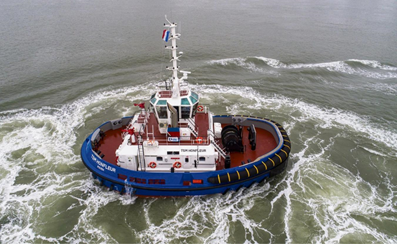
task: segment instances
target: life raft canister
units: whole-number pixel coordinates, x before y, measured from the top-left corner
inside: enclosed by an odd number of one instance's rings
[[[156,168],[157,164],[155,162],[151,162],[147,165],[151,168]]]
[[[181,162],[177,161],[173,164],[174,169],[175,168],[181,168],[182,164],[181,166]]]

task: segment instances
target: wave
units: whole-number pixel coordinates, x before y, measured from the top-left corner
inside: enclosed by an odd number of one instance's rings
[[[297,70],[322,68],[332,72],[337,72],[352,75],[360,76],[377,79],[386,79],[397,78],[397,67],[381,63],[377,61],[367,60],[351,59],[344,61],[337,61],[321,63],[312,63],[308,64],[302,63],[296,63],[286,64],[279,60],[265,57],[251,56],[245,58],[230,58],[208,61],[207,64],[226,66],[235,65],[254,72],[268,73],[269,68],[278,69]]]
[[[396,133],[382,126],[370,122],[366,117],[362,117],[352,112],[342,110],[334,108],[326,108],[304,102],[298,99],[293,99],[277,94],[271,94],[267,95],[261,94],[251,87],[212,85],[196,85],[192,87],[197,91],[202,91],[204,98],[218,100],[223,99],[226,105],[226,109],[229,114],[247,114],[248,109],[254,111],[266,108],[271,111],[281,112],[287,120],[291,120],[303,124],[307,122],[316,122],[316,127],[327,128],[336,128],[342,130],[347,130],[351,132],[355,132],[370,140],[378,142],[392,148],[397,148]],[[228,99],[230,94],[239,96],[245,100],[234,97],[234,101]],[[220,97],[219,94],[225,95]]]

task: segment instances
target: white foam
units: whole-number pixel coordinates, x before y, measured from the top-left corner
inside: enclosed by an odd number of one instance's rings
[[[217,64],[225,66],[231,64],[235,64],[240,66],[244,66],[246,59],[242,58],[224,58],[226,59],[212,60],[207,63],[212,64]]]
[[[384,70],[397,71],[397,67],[392,66],[388,65],[384,65],[382,64],[378,61],[368,60],[350,59],[348,61],[358,62],[371,67],[380,69]]]
[[[258,114],[266,108],[273,114],[279,114],[286,118],[282,124],[290,134],[300,124],[317,122],[318,134],[303,141],[304,148],[292,154],[288,172],[279,180],[245,189],[220,195],[175,200],[177,212],[155,223],[151,218],[151,207],[164,199],[148,199],[137,205],[137,199],[102,190],[90,179],[88,170],[79,171],[81,163],[76,145],[80,145],[78,131],[83,129],[87,120],[101,113],[110,104],[131,100],[139,101],[147,98],[153,89],[150,83],[134,87],[93,93],[72,103],[59,107],[45,107],[35,110],[15,110],[0,113],[0,169],[3,174],[0,180],[0,219],[9,222],[2,225],[0,236],[1,243],[33,243],[40,240],[52,243],[116,243],[120,241],[93,220],[116,201],[121,207],[132,205],[142,209],[146,224],[144,228],[131,227],[131,231],[141,243],[237,243],[234,227],[243,228],[242,239],[244,243],[273,243],[281,235],[269,218],[282,216],[286,243],[298,242],[294,232],[297,215],[302,215],[302,211],[294,208],[295,203],[306,203],[307,214],[311,214],[319,234],[313,237],[311,243],[328,243],[341,242],[344,236],[355,233],[370,234],[377,242],[394,243],[396,239],[356,221],[351,214],[384,219],[383,213],[396,213],[396,186],[386,178],[389,191],[387,198],[378,193],[376,187],[327,159],[326,151],[334,144],[333,139],[316,153],[309,149],[319,145],[320,132],[333,128],[341,132],[351,131],[376,143],[384,143],[390,151],[396,148],[396,134],[354,113],[321,107],[278,95],[262,94],[247,86],[189,85],[195,90],[206,94],[205,99],[213,103],[219,99],[229,102],[227,112],[233,114],[248,114],[247,110]],[[60,237],[50,237],[40,234],[35,216],[44,208],[52,204],[42,201],[70,195],[77,201],[66,210],[83,207],[73,228]],[[22,171],[33,171],[37,178],[30,184],[14,184]],[[268,205],[272,209],[261,220],[256,217],[256,212],[263,211],[259,205]],[[122,116],[132,109],[125,107],[116,112]],[[76,196],[74,192],[83,192],[82,197]],[[313,183],[314,189],[307,186],[309,182]],[[340,191],[336,184],[342,184]],[[122,218],[117,222],[126,222]],[[283,213],[275,212],[284,209]],[[117,225],[111,221],[109,225]]]
[[[302,123],[310,121],[316,121],[318,127],[325,128],[336,128],[342,130],[347,130],[356,132],[360,135],[374,141],[382,143],[388,147],[393,149],[397,147],[396,132],[388,130],[382,126],[372,123],[366,117],[362,117],[355,113],[334,108],[326,108],[304,102],[298,99],[292,99],[284,96],[273,94],[262,94],[250,87],[211,85],[193,85],[193,89],[200,91],[208,97],[212,94],[219,98],[218,94],[223,94],[228,95],[233,94],[245,98],[250,98],[250,100],[246,99],[242,100],[238,98],[226,107],[228,114],[247,114],[248,109],[253,110],[260,110],[264,108],[271,111],[280,112],[286,115],[286,120],[290,117],[295,121]]]
[[[320,132],[303,142],[304,146],[300,151],[291,155],[291,159],[294,163],[285,178],[276,185],[277,192],[275,197],[271,202],[273,208],[285,199],[287,204],[285,208],[284,219],[286,237],[286,243],[338,243],[347,242],[347,236],[354,236],[355,241],[361,241],[358,236],[369,235],[379,242],[386,243],[396,243],[396,239],[380,231],[370,223],[357,221],[358,216],[368,219],[392,220],[397,221],[394,217],[387,218],[382,214],[391,213],[396,213],[396,205],[393,201],[395,194],[396,186],[391,186],[389,196],[384,196],[377,191],[378,187],[367,182],[359,176],[354,174],[335,163],[329,161],[327,152],[329,147],[334,144],[333,140],[326,146],[314,152],[314,145],[318,145]],[[303,220],[311,223],[311,232],[304,228]],[[296,208],[292,207],[295,202]],[[301,236],[296,236],[301,233]]]
[[[370,153],[375,154],[373,155],[384,156],[384,154],[383,154],[378,151],[371,149],[368,148],[363,146],[358,146],[361,148],[369,152]]]
[[[126,88],[110,91],[95,92],[70,104],[59,107],[45,107],[38,109],[20,109],[7,111],[0,113],[0,158],[2,175],[0,181],[0,192],[2,196],[0,203],[0,220],[8,220],[8,223],[2,225],[0,236],[0,241],[7,243],[31,243],[38,239],[50,242],[83,242],[88,243],[92,241],[79,238],[82,231],[88,232],[97,237],[98,241],[106,242],[113,241],[110,237],[95,227],[88,227],[91,223],[87,216],[92,217],[98,209],[91,209],[100,205],[104,205],[113,200],[100,191],[97,197],[85,200],[82,205],[86,202],[91,202],[81,216],[79,222],[69,234],[73,234],[75,238],[71,238],[66,235],[60,238],[44,237],[37,233],[35,215],[44,207],[42,203],[45,199],[60,196],[66,196],[77,190],[82,191],[93,182],[86,171],[83,174],[84,183],[74,180],[81,173],[75,172],[68,174],[68,165],[81,165],[79,151],[75,151],[77,136],[77,130],[83,127],[87,118],[105,109],[107,105],[106,101],[129,100],[131,94],[142,90],[147,92],[151,85],[147,85]],[[15,184],[16,180],[23,171],[32,172],[34,179],[30,184]],[[122,199],[116,194],[118,200],[125,205],[131,204],[135,199]],[[138,100],[146,98],[145,94],[131,98]],[[121,117],[125,111],[120,111]],[[90,188],[95,189],[92,185]]]
[[[287,65],[283,63],[279,60],[265,57],[261,57],[258,56],[254,57],[255,58],[262,61],[268,65],[269,66],[275,68],[288,68],[288,65]]]
[[[245,232],[244,237],[245,243],[261,243],[265,241],[258,241],[257,232],[261,231],[267,233],[272,237],[272,233],[264,227],[261,223],[256,221],[244,213],[253,208],[257,200],[261,200],[269,188],[268,184],[260,186],[254,186],[250,188],[250,191],[243,189],[236,193],[230,192],[223,196],[219,195],[206,197],[193,197],[185,200],[177,199],[175,201],[178,205],[178,209],[175,215],[171,218],[166,218],[159,224],[155,224],[151,221],[149,213],[153,204],[159,200],[154,201],[150,200],[146,201],[144,207],[144,213],[148,228],[137,233],[141,243],[170,243],[177,241],[191,243],[229,243],[231,234],[231,225],[237,223],[243,226]]]
[[[257,66],[253,63],[247,60],[253,58],[263,61],[267,66],[277,69],[311,69],[322,68],[334,72],[338,72],[347,74],[360,76],[377,79],[386,79],[397,78],[397,68],[389,65],[384,65],[377,61],[367,60],[351,59],[347,60],[347,61],[360,63],[374,69],[378,69],[381,71],[367,70],[361,68],[355,67],[350,66],[346,61],[337,61],[318,63],[314,63],[304,64],[306,63],[286,64],[279,60],[265,57],[257,56],[252,57],[242,58],[241,57],[235,58],[229,58],[217,60],[213,60],[208,62],[210,64],[216,64],[226,66],[232,64],[236,65],[249,70],[256,72],[264,73],[265,69]]]
[[[242,67],[251,71],[262,73],[266,73],[266,71],[265,70],[258,67],[253,63],[252,62],[248,62],[247,59],[241,58],[225,58],[227,59],[214,60],[207,62],[210,64],[216,64],[220,65],[225,66],[232,64]]]

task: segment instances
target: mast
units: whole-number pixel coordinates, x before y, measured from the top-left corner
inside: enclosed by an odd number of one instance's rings
[[[176,98],[180,96],[180,83],[185,79],[187,79],[187,75],[191,72],[181,71],[184,75],[180,78],[182,79],[178,78],[178,74],[179,68],[178,64],[179,58],[182,56],[177,56],[177,51],[178,47],[177,45],[177,41],[181,35],[182,34],[176,33],[176,31],[177,23],[171,22],[167,19],[166,15],[165,18],[168,23],[169,24],[164,24],[165,27],[169,28],[170,32],[170,34],[171,46],[165,46],[165,49],[171,50],[172,58],[170,61],[172,63],[172,67],[167,67],[167,69],[172,71],[172,98]],[[181,55],[182,53],[183,52],[178,53]]]

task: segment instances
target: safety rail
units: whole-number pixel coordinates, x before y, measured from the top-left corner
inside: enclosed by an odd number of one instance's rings
[[[198,137],[198,131],[196,129],[196,125],[192,118],[188,118],[188,127],[193,135],[196,137]]]
[[[173,94],[174,93],[170,90],[166,90],[164,91],[159,91],[159,98],[171,98]],[[186,96],[190,93],[189,92],[188,90],[180,90],[180,96]]]
[[[190,93],[189,92],[188,90],[180,90],[180,96],[186,96]]]
[[[174,146],[179,145],[183,145],[187,146],[192,145],[196,146],[197,145],[208,145],[212,142],[210,140],[205,138],[199,137],[195,138],[197,139],[191,139],[187,141],[183,141],[173,142],[169,141],[166,139],[161,139],[149,140],[151,143],[154,142],[158,142],[158,145],[172,145]],[[157,144],[149,144],[149,146],[154,146]]]
[[[164,91],[159,91],[159,98],[171,98],[173,93],[172,91],[168,90]]]
[[[144,122],[137,122],[142,124],[141,125],[141,126],[136,136],[137,136],[138,157],[138,160],[141,171],[146,171],[145,156],[144,148],[143,143],[144,142],[143,138],[146,127],[150,114],[149,112],[148,112],[143,108],[141,112],[138,117],[138,121],[140,117],[144,117]],[[147,132],[147,136],[148,138],[148,134]]]
[[[208,137],[210,142],[215,148],[221,156],[225,159],[227,157],[227,153],[222,149],[221,148],[217,143],[215,139],[215,137],[214,133],[210,130],[208,130],[207,133],[208,133]]]

